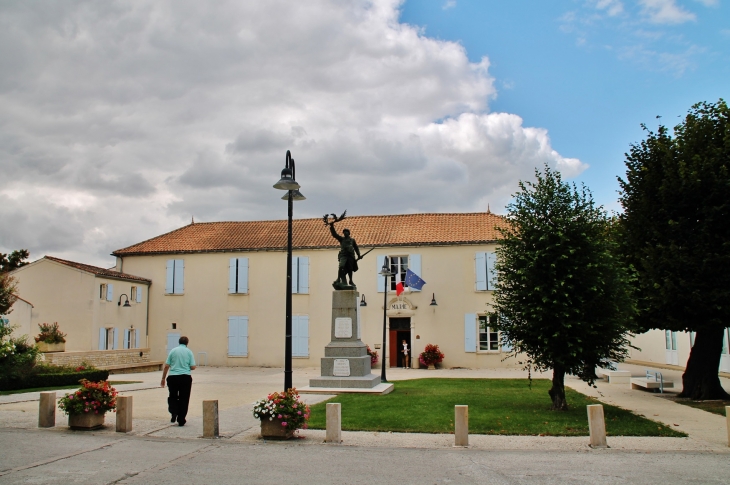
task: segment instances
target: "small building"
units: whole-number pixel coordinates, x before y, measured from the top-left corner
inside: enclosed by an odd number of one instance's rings
[[[7,325],[15,328],[13,332],[13,336],[18,337],[25,335],[29,336],[34,330],[31,325],[33,309],[32,303],[16,295],[17,299],[11,308],[11,311],[6,315],[0,315],[0,325]]]
[[[61,331],[66,333],[66,351],[114,350],[147,347],[147,309],[150,280],[116,271],[48,256],[10,272],[17,281],[17,293],[21,298],[20,302],[33,302],[32,311],[28,317],[23,305],[13,304],[13,312],[8,315],[11,324],[20,318],[29,318],[28,329],[22,331],[32,337],[38,334],[38,324],[58,322]]]

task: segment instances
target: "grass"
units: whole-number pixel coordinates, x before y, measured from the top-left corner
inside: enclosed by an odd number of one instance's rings
[[[344,394],[313,406],[309,422],[309,428],[325,429],[325,402],[341,402],[342,430],[441,433],[453,433],[454,405],[469,405],[469,433],[474,434],[569,436],[585,436],[589,435],[586,406],[600,402],[566,387],[566,396],[570,409],[566,412],[551,411],[548,393],[551,383],[547,380],[533,380],[530,388],[526,379],[431,379],[396,381],[394,390],[388,395]],[[652,436],[681,437],[687,436],[668,427],[614,406],[603,404],[607,431],[609,436]]]
[[[0,396],[16,394],[22,393],[37,392],[50,391],[54,390],[75,389],[79,388],[79,384],[74,384],[76,385],[58,386],[35,388],[12,390],[0,391]],[[134,384],[140,383],[143,381],[109,381],[111,385]]]
[[[702,410],[712,413],[724,416],[726,416],[726,406],[730,406],[730,401],[717,400],[707,401],[695,401],[688,399],[681,399],[677,398],[673,402]]]

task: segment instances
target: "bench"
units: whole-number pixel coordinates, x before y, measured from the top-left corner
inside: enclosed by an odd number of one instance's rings
[[[602,369],[597,369],[596,372],[597,376],[605,380],[610,384],[629,384],[631,377],[631,371],[612,370]]]
[[[673,381],[664,381],[661,372],[654,372],[647,370],[646,373],[646,377],[642,378],[631,378],[630,380],[632,389],[637,389],[641,388],[654,391],[655,393],[658,389],[659,393],[664,393],[664,388],[673,388],[674,384]]]

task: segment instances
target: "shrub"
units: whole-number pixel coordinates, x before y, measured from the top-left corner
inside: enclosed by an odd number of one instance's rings
[[[86,379],[81,379],[81,387],[77,391],[67,394],[59,400],[58,408],[68,415],[82,415],[86,413],[103,414],[109,411],[115,411],[116,405],[116,397],[118,393],[115,388],[111,387],[108,381],[93,382]]]
[[[49,344],[64,343],[66,342],[65,338],[66,334],[60,332],[58,323],[54,322],[53,324],[43,323],[38,325],[40,329],[39,335],[35,337],[35,342],[43,342]]]
[[[419,355],[419,362],[426,366],[434,365],[442,362],[445,356],[439,349],[438,345],[428,344],[425,348],[424,352]]]
[[[12,379],[16,380],[21,379],[32,373],[39,353],[37,348],[27,342],[27,336],[23,336],[14,338],[11,335],[16,326],[0,325],[0,383],[7,379]]]
[[[378,352],[374,350],[370,350],[372,349],[367,344],[367,354],[370,356],[371,360],[371,365],[374,365],[378,363]]]
[[[254,417],[262,420],[267,419],[272,422],[274,418],[282,420],[282,426],[289,430],[306,429],[310,411],[309,407],[300,400],[298,392],[293,387],[285,393],[274,392],[266,398],[254,403],[253,412]]]

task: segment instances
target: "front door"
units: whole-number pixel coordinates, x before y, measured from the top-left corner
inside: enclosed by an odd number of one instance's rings
[[[677,332],[665,330],[665,363],[673,365],[678,365],[677,338]]]
[[[403,367],[404,365],[402,340],[406,340],[410,350],[410,318],[389,318],[389,325],[390,329],[389,336],[389,367]]]

